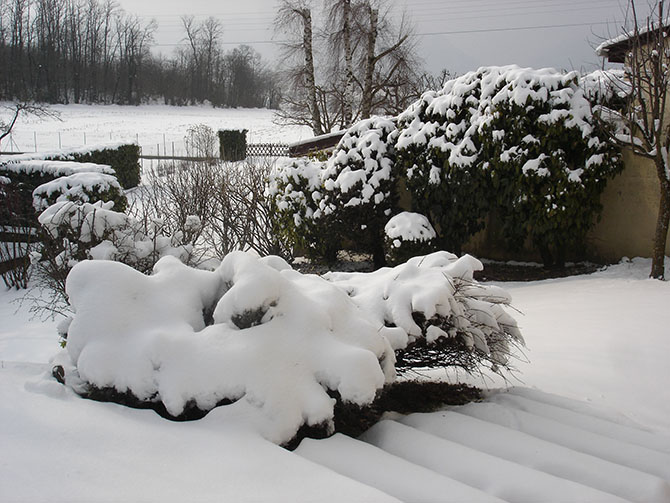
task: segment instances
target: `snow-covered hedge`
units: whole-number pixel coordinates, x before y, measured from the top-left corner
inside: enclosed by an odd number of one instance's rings
[[[511,297],[501,288],[476,282],[472,273],[483,269],[481,262],[469,255],[459,257],[447,252],[436,252],[426,256],[414,258],[393,268],[383,268],[371,273],[327,273],[325,278],[345,290],[362,311],[371,315],[379,326],[387,327],[392,346],[398,352],[398,368],[457,366],[473,373],[484,367],[497,371],[508,367],[514,346],[522,346],[524,342],[516,322],[502,307],[511,304]]]
[[[80,172],[67,176],[63,176],[39,186],[33,192],[33,207],[40,212],[57,202],[66,201],[75,201],[83,203],[101,201],[113,201],[115,211],[124,211],[127,201],[122,189],[115,176],[98,172]]]
[[[332,425],[334,400],[328,392],[338,392],[342,400],[361,405],[372,403],[378,390],[394,379],[394,354],[382,330],[363,314],[341,289],[316,276],[299,274],[278,257],[258,258],[240,251],[228,255],[214,272],[191,269],[174,259],[164,258],[156,264],[153,276],[146,276],[120,263],[92,261],[77,264],[68,278],[67,291],[76,314],[68,329],[67,356],[72,366],[65,365],[67,382],[77,387],[77,377],[90,387],[115,389],[119,392],[130,392],[141,400],[162,402],[169,413],[177,417],[190,404],[207,411],[223,400],[236,401],[226,409],[230,415],[243,415],[268,438],[280,444],[289,441],[302,425]]]
[[[260,258],[245,252],[230,253],[215,272],[191,269],[172,257],[162,258],[148,277],[120,263],[104,261],[84,261],[74,267],[67,280],[67,291],[75,314],[67,329],[67,347],[56,362],[64,367],[66,383],[85,396],[104,390],[150,402],[163,403],[169,414],[177,417],[190,406],[205,411],[227,403],[218,417],[241,416],[276,443],[288,443],[303,425],[325,427],[332,431],[335,397],[362,406],[372,403],[381,387],[395,379],[394,350],[401,354],[423,341],[423,346],[451,354],[454,349],[463,356],[457,364],[473,370],[472,362],[489,363],[495,368],[507,366],[510,344],[523,343],[515,322],[500,306],[509,302],[509,295],[496,288],[473,283],[472,271],[482,266],[476,259],[439,253],[370,274],[331,274],[323,278],[294,271],[279,257]]]
[[[82,148],[32,153],[13,156],[5,156],[0,159],[0,175],[10,172],[17,172],[15,165],[29,166],[31,161],[71,161],[82,164],[96,164],[108,166],[112,170],[105,173],[115,175],[124,189],[132,188],[138,185],[140,179],[139,148],[136,144],[116,143],[87,146]],[[32,189],[56,177],[74,173],[61,173],[52,177],[40,169],[43,176],[33,181]],[[25,168],[19,168],[20,171],[25,171]],[[37,163],[37,167],[45,165]],[[14,181],[25,181],[17,179]]]

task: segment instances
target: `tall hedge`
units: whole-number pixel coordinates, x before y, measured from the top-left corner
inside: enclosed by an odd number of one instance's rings
[[[248,131],[246,130],[219,130],[218,132],[220,147],[220,156],[222,160],[230,162],[235,162],[244,160],[246,157],[246,152],[247,144],[246,135]]]

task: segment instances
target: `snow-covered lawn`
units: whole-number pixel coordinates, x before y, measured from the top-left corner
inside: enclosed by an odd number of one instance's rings
[[[670,284],[647,279],[650,261],[639,259],[590,275],[536,282],[499,284],[512,294],[515,306],[525,314],[516,316],[527,343],[529,363],[518,362],[522,389],[437,416],[419,415],[381,423],[357,444],[339,435],[327,441],[310,441],[292,454],[267,441],[220,408],[197,422],[172,423],[151,412],[84,400],[49,377],[49,358],[59,352],[56,323],[30,320],[26,309],[11,303],[21,293],[0,291],[0,435],[3,454],[0,463],[0,501],[395,501],[391,495],[407,500],[454,501],[471,494],[473,501],[530,500],[543,490],[555,500],[563,489],[582,501],[618,501],[611,492],[630,500],[667,501],[670,458],[670,309]],[[461,433],[451,440],[442,425],[447,421]],[[505,384],[488,378],[484,384],[493,389]],[[527,476],[530,484],[513,484],[516,476]],[[500,428],[515,429],[513,443]],[[399,441],[404,436],[413,442],[412,447]],[[540,451],[546,462],[532,456]],[[570,463],[585,470],[569,470]],[[426,481],[418,486],[411,477]],[[630,497],[639,488],[639,498]],[[561,396],[551,396],[527,388]]]

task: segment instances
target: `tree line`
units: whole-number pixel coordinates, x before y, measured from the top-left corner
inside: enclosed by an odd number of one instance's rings
[[[189,16],[182,17],[186,45],[180,46],[172,57],[151,54],[157,22],[144,20],[121,9],[114,0],[0,0],[0,99],[54,103],[102,103],[135,104],[150,100],[162,100],[167,104],[182,105],[209,102],[216,106],[231,107],[260,107],[277,108],[281,96],[275,72],[267,68],[256,51],[249,46],[240,46],[230,51],[222,51],[221,38],[223,27],[219,20],[209,18],[200,22]]]

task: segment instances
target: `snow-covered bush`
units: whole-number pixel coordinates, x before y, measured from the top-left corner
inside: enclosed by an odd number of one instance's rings
[[[323,162],[307,158],[300,158],[276,165],[271,175],[268,185],[267,194],[273,201],[276,209],[274,213],[274,228],[283,238],[292,243],[297,250],[303,251],[312,258],[320,258],[333,263],[341,246],[341,233],[342,223],[333,212],[325,216],[318,203],[323,196],[323,185],[321,179],[325,166]]]
[[[434,247],[434,240],[437,236],[433,227],[425,216],[417,213],[407,212],[402,212],[390,218],[384,228],[385,237],[384,242],[384,250],[387,263],[395,265],[406,261],[415,256],[424,255],[431,252]]]
[[[122,189],[115,176],[97,172],[81,172],[67,176],[63,176],[39,186],[33,191],[33,206],[36,211],[41,212],[56,202],[67,201],[72,201],[84,203],[102,201],[112,201],[116,211],[124,211],[127,201]]]
[[[372,404],[381,389],[395,379],[395,352],[403,359],[403,370],[420,364],[409,356],[427,356],[422,365],[457,365],[474,372],[482,362],[496,370],[508,366],[511,345],[524,343],[513,319],[502,309],[510,297],[499,288],[476,284],[471,273],[482,265],[470,256],[459,258],[445,252],[414,259],[404,265],[367,274],[304,275],[290,268],[284,260],[275,256],[260,258],[246,252],[229,253],[215,272],[191,269],[172,257],[162,258],[148,277],[120,263],[103,261],[84,261],[75,266],[67,279],[67,291],[75,314],[66,329],[68,345],[54,363],[63,367],[65,383],[84,396],[159,404],[173,417],[192,409],[207,411],[221,405],[216,420],[240,416],[277,444],[289,442],[302,426],[333,429],[335,399],[361,406]]]
[[[90,163],[81,163],[70,161],[58,161],[34,160],[28,155],[21,155],[0,164],[0,175],[10,180],[10,190],[14,196],[11,209],[11,215],[0,214],[1,222],[5,224],[11,224],[12,219],[29,220],[34,222],[37,216],[34,207],[33,192],[37,187],[60,178],[85,173],[91,173],[109,175],[113,175],[114,171],[108,166]]]
[[[378,390],[394,379],[394,354],[383,331],[353,303],[341,289],[319,277],[297,273],[278,257],[258,258],[248,253],[236,252],[228,255],[217,270],[211,272],[189,268],[170,256],[158,261],[151,277],[116,262],[88,261],[76,265],[67,280],[67,292],[76,315],[68,328],[66,352],[61,355],[66,382],[84,395],[111,388],[120,394],[132,394],[139,400],[161,402],[172,416],[178,416],[189,406],[208,411],[222,402],[228,403],[222,414],[243,415],[270,440],[281,444],[289,441],[302,425],[332,428],[334,399],[329,395],[336,392],[343,401],[361,405],[372,403]]]
[[[484,226],[483,218],[492,206],[501,214],[504,235],[513,246],[521,246],[527,235],[542,254],[547,264],[561,261],[566,249],[578,245],[593,222],[599,207],[599,197],[607,178],[616,173],[620,165],[617,154],[594,125],[590,104],[575,72],[564,74],[551,69],[537,70],[509,66],[505,67],[485,67],[448,82],[441,91],[427,93],[400,116],[400,136],[397,143],[399,160],[404,166],[415,207],[427,215],[436,228],[443,246],[456,251],[475,232]]]
[[[397,202],[394,147],[397,130],[395,120],[378,117],[374,117],[357,123],[346,132],[331,155],[325,162],[304,159],[285,163],[275,172],[269,191],[276,198],[278,208],[282,214],[283,227],[296,235],[303,247],[307,244],[311,249],[320,246],[316,253],[334,259],[334,253],[346,240],[353,241],[355,247],[371,253],[377,266],[384,265],[384,226],[394,210]]]
[[[564,74],[549,70],[530,71],[513,67],[488,72],[491,90],[480,103],[480,109],[485,107],[489,115],[480,124],[482,151],[488,159],[482,167],[490,171],[496,204],[504,235],[512,249],[522,247],[527,237],[540,253],[545,264],[563,266],[567,252],[583,249],[586,233],[592,226],[601,207],[599,199],[607,180],[619,172],[622,166],[618,150],[611,144],[594,119],[591,106],[575,72]],[[488,82],[483,78],[482,87]]]
[[[514,347],[523,346],[524,342],[516,322],[504,309],[512,299],[502,288],[478,283],[473,278],[474,271],[483,269],[482,263],[467,254],[459,258],[447,252],[438,252],[422,257],[415,257],[393,268],[383,268],[371,273],[327,273],[325,278],[346,291],[361,310],[372,315],[379,327],[386,327],[387,336],[396,352],[398,370],[403,371],[414,368],[437,367],[459,367],[470,373],[476,372],[484,366],[498,372],[509,367]]]
[[[65,293],[65,281],[72,267],[79,262],[92,259],[120,261],[144,273],[150,272],[158,259],[163,256],[172,255],[185,262],[190,261],[193,234],[198,232],[200,225],[198,217],[192,216],[188,222],[189,233],[180,232],[170,236],[162,234],[162,221],[156,220],[148,227],[141,222],[123,213],[112,210],[113,202],[80,203],[73,201],[60,201],[50,206],[39,215],[43,238],[40,251],[33,256],[33,261],[40,284],[49,288],[54,294],[53,310],[60,310],[67,299]]]
[[[336,215],[343,223],[343,238],[355,240],[357,247],[372,254],[376,266],[384,266],[384,226],[397,206],[397,198],[395,164],[395,140],[397,133],[396,120],[377,117],[359,121],[347,131],[326,163],[321,175],[323,188],[322,197],[319,201],[319,208],[324,215]]]

